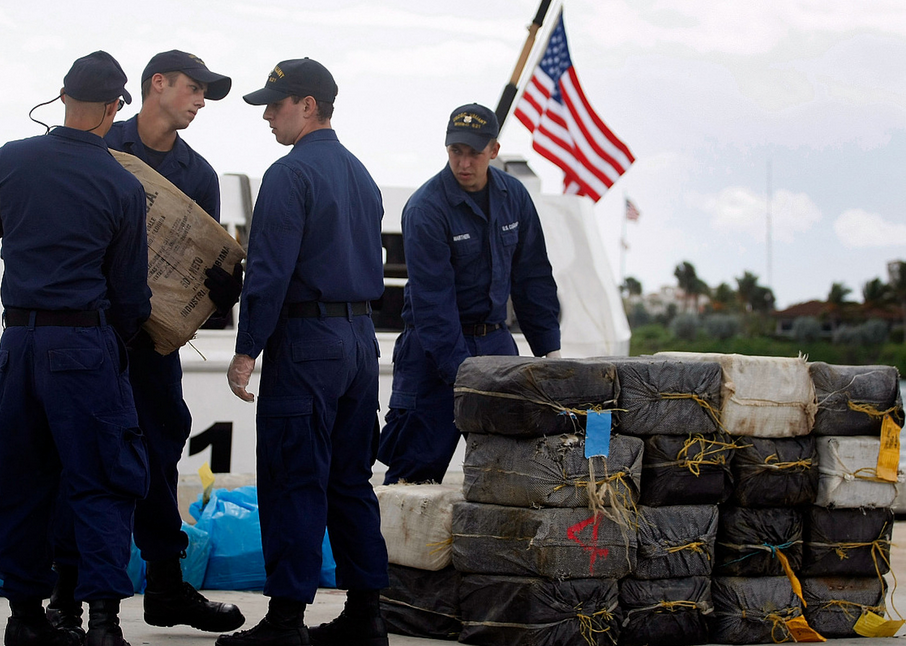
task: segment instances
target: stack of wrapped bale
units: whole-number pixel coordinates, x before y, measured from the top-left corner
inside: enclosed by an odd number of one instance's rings
[[[816,437],[820,476],[816,502],[806,513],[802,573],[802,584],[807,606],[804,612],[811,626],[827,637],[852,637],[857,635],[855,625],[868,612],[883,617],[885,612],[886,584],[883,577],[890,569],[889,556],[894,516],[889,508],[896,495],[895,478],[899,453],[898,448],[888,454],[887,474],[883,466],[882,433],[885,417],[899,427],[904,421],[899,387],[899,374],[895,368],[879,366],[837,366],[815,361],[808,366],[816,389],[818,405],[813,433]]]
[[[683,353],[662,353],[654,356],[680,361],[717,361],[722,369],[721,424],[734,441],[732,468],[735,484],[731,499],[721,506],[712,583],[713,612],[709,617],[711,640],[722,643],[770,643],[793,640],[802,622],[802,602],[793,590],[797,585],[793,571],[800,566],[802,555],[802,507],[816,500],[817,474],[814,439],[809,437],[816,410],[814,387],[805,360],[734,355]]]
[[[390,586],[381,592],[381,608],[389,632],[432,639],[457,639],[461,630],[459,606],[459,573],[452,567],[452,504],[463,500],[460,486],[429,484],[421,485],[395,484],[374,487],[381,509],[381,527],[388,551]]]
[[[638,438],[612,435],[607,457],[585,458],[587,418],[614,407],[619,391],[616,370],[611,362],[599,359],[563,360],[516,357],[474,357],[462,363],[455,386],[455,416],[458,429],[468,435],[463,470],[463,502],[453,505],[453,566],[461,573],[460,603],[463,643],[500,645],[547,644],[587,646],[616,644],[619,632],[618,580],[633,571],[636,560],[636,534],[633,522],[641,471],[643,444]]]
[[[620,606],[623,616],[619,642],[625,646],[664,643],[680,645],[708,643],[706,616],[713,610],[710,581],[718,521],[717,503],[723,502],[732,490],[729,463],[731,444],[728,437],[719,430],[721,367],[717,362],[679,361],[647,357],[610,359],[616,366],[620,386],[614,431],[642,438],[645,442],[641,496],[637,522],[638,536],[637,567],[620,585]]]

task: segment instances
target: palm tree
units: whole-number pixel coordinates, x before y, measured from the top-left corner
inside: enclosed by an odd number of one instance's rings
[[[906,262],[900,261],[888,263],[888,268],[890,276],[890,289],[897,303],[899,303],[903,317],[904,343],[906,343]]]
[[[697,296],[695,294],[699,280],[696,274],[696,271],[693,265],[687,261],[684,261],[675,267],[674,275],[678,282],[678,286],[684,293],[684,311],[687,309],[689,298],[695,295],[696,307],[697,305]]]
[[[632,276],[626,277],[622,286],[622,291],[626,292],[630,296],[636,296],[641,295],[643,290],[640,282]]]
[[[878,278],[874,279],[865,283],[862,290],[863,302],[866,306],[873,308],[879,308],[890,302],[893,297],[891,287]]]
[[[711,298],[712,306],[715,311],[719,311],[731,309],[737,298],[736,292],[726,283],[720,283],[714,290]]]
[[[846,297],[853,291],[842,283],[836,283],[835,281],[832,285],[827,298],[828,303],[836,307],[840,307],[846,304]]]
[[[758,277],[750,272],[745,270],[743,277],[736,278],[738,287],[737,292],[737,296],[745,311],[752,311],[753,307],[753,301],[758,285]]]

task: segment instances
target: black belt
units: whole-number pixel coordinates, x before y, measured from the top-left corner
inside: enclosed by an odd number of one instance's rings
[[[4,318],[5,326],[29,326],[32,312],[35,313],[34,326],[85,327],[90,327],[104,325],[105,321],[100,311],[96,310],[79,311],[71,310],[32,310],[7,308],[4,312]]]
[[[484,336],[503,327],[503,324],[488,324],[482,323],[480,324],[463,324],[462,327],[463,334],[466,336]]]
[[[309,301],[305,302],[289,303],[283,307],[289,318],[318,318],[322,316],[329,317],[337,317],[358,316],[370,314],[371,310],[369,302],[324,302]]]

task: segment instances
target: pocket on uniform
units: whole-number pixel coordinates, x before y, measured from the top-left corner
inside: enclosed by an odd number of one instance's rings
[[[416,396],[415,394],[392,391],[389,403],[390,408],[404,409],[411,410],[416,408]]]
[[[104,353],[101,348],[93,347],[86,348],[59,348],[48,351],[49,369],[54,372],[98,370],[104,364]]]
[[[272,480],[280,482],[293,476],[301,457],[310,454],[312,438],[310,432],[313,404],[311,396],[274,397],[264,396],[258,398],[257,415],[257,448],[258,468],[266,470]]]
[[[311,342],[301,341],[292,343],[291,347],[292,353],[292,361],[297,362],[327,360],[335,360],[343,358],[343,344],[341,340],[336,339],[334,340],[326,340],[322,342]]]
[[[121,494],[138,498],[144,498],[148,492],[150,481],[149,461],[144,437],[137,425],[134,413],[125,409],[121,412],[95,416],[98,422],[98,448],[101,466],[111,489]]]

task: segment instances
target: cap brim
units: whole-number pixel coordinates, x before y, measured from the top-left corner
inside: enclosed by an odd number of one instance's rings
[[[131,104],[132,100],[132,98],[129,92],[124,88],[123,88],[121,96],[126,104]]]
[[[231,78],[223,75],[212,72],[205,68],[190,69],[182,72],[194,80],[207,84],[207,89],[205,93],[205,98],[211,100],[220,100],[226,97],[231,88]]]
[[[245,95],[242,97],[249,105],[264,105],[280,101],[289,95],[286,93],[282,92],[266,87]]]
[[[457,144],[465,144],[477,151],[481,151],[485,149],[493,137],[476,133],[465,131],[447,132],[445,143],[446,146]]]

